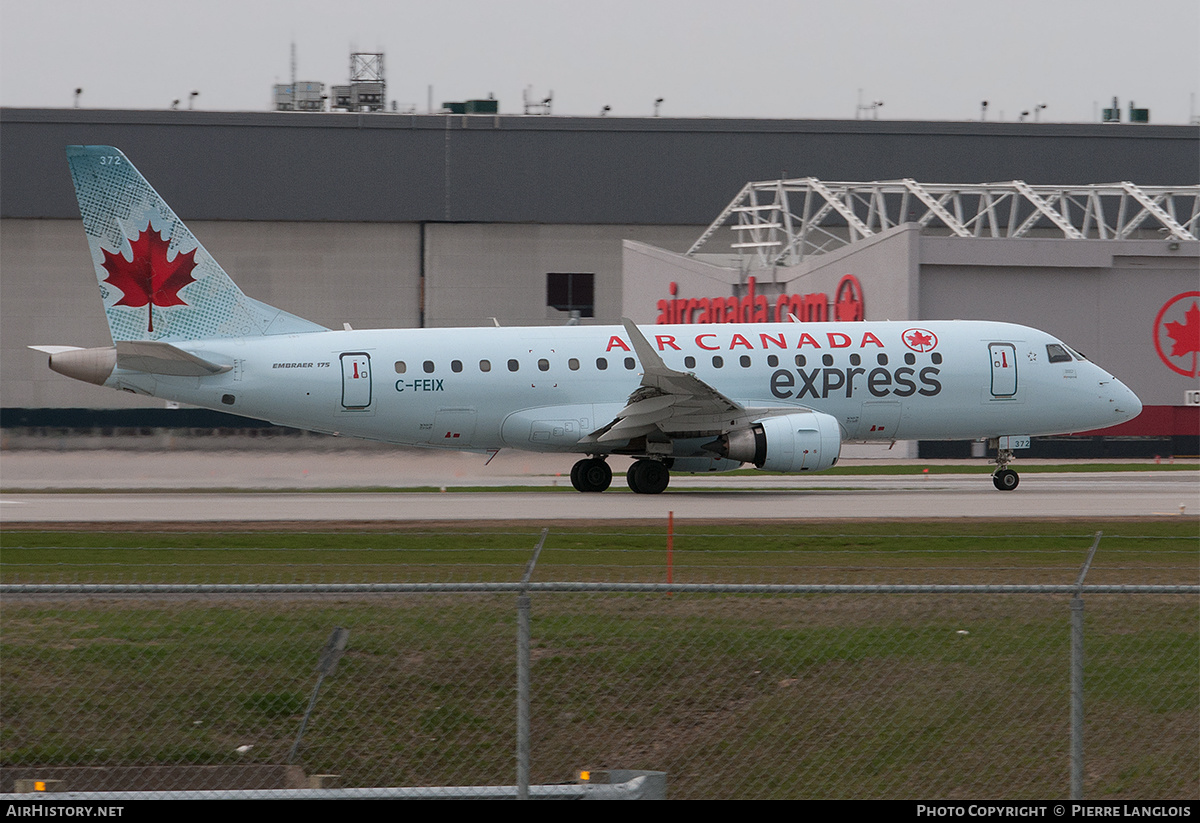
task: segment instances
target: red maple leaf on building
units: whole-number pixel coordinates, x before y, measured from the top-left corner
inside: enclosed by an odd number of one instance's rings
[[[861,298],[850,289],[839,289],[834,310],[836,320],[843,322],[863,321],[863,304]]]
[[[120,289],[124,296],[114,304],[133,307],[149,306],[148,331],[153,331],[152,309],[154,305],[161,307],[187,305],[178,295],[179,290],[196,280],[190,275],[196,264],[194,260],[196,250],[177,254],[173,260],[167,260],[169,241],[150,229],[149,222],[146,229],[130,242],[134,259],[128,262],[123,256],[102,249],[105,258],[102,265],[110,274],[103,281]]]
[[[1175,357],[1195,352],[1200,352],[1200,305],[1194,300],[1192,306],[1184,312],[1184,323],[1170,322],[1164,324],[1167,335],[1172,339],[1171,357]]]

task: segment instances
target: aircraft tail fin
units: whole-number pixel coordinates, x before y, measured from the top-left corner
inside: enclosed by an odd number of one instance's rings
[[[113,341],[186,340],[219,337],[238,337],[322,331],[326,328],[246,296],[118,148],[104,146],[68,146],[66,151],[80,209]]]

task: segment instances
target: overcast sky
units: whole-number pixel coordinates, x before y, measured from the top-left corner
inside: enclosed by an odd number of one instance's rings
[[[497,96],[502,113],[520,113],[526,86],[538,100],[553,92],[555,115],[595,115],[607,104],[613,116],[648,116],[661,96],[663,117],[854,118],[860,88],[865,103],[880,99],[879,119],[978,120],[981,100],[989,100],[987,119],[1013,121],[1042,102],[1041,121],[1088,122],[1117,95],[1125,119],[1131,99],[1157,123],[1182,124],[1200,113],[1200,7],[1198,0],[992,0],[820,0],[496,0],[395,0],[0,0],[0,106],[71,107],[76,86],[85,108],[159,109],[198,90],[197,109],[268,110],[272,84],[290,80],[290,43],[297,44],[298,79],[346,84],[351,51],[385,52],[389,100],[426,112],[431,85],[433,103]]]

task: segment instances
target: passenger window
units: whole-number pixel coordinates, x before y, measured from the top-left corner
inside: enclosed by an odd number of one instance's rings
[[[457,360],[452,360],[451,366],[452,372],[457,373],[461,373],[463,369],[463,365],[461,361]]]
[[[877,363],[882,366],[886,366],[888,363],[888,358],[887,354],[883,353],[879,353],[877,356]]]
[[[570,358],[568,362],[569,369],[573,371],[579,370],[580,366],[580,361],[575,358]]]
[[[395,373],[400,374],[406,373],[406,365],[405,361],[395,361]]]
[[[723,358],[718,355],[712,357],[712,365],[716,368],[721,368],[723,365]]]
[[[538,359],[538,366],[539,370],[544,371],[548,371],[550,367],[549,361],[546,359]]]
[[[795,355],[795,365],[799,367],[804,367],[806,364],[806,357],[803,355]]]
[[[745,368],[749,368],[751,364],[751,360],[750,356],[746,355],[742,355],[739,360],[741,367]]]
[[[774,355],[768,355],[767,362],[769,367],[777,367],[779,363],[778,356]]]
[[[491,368],[490,360],[485,359],[480,361],[479,366],[481,372],[490,372]]]
[[[856,353],[852,353],[849,358],[851,366],[859,366],[861,363],[861,359],[860,355]]]
[[[606,358],[601,357],[596,359],[596,368],[599,370],[606,370],[608,365]]]
[[[626,357],[624,360],[624,365],[627,370],[633,370],[636,366],[636,361],[631,357]]]
[[[1057,344],[1047,344],[1046,349],[1048,357],[1050,363],[1069,362],[1073,359],[1064,346]]]
[[[429,360],[423,362],[423,369],[425,373],[433,373],[435,369],[433,361],[427,361]]]
[[[516,372],[519,368],[519,364],[518,360],[514,359],[509,359],[507,364],[509,372]]]
[[[685,356],[684,363],[686,368],[690,369],[694,369],[696,365],[696,360],[694,356]]]

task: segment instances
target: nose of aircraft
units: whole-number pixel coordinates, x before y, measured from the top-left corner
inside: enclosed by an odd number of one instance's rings
[[[1109,398],[1116,416],[1121,423],[1136,418],[1141,412],[1143,407],[1141,401],[1131,389],[1115,378],[1110,378],[1109,389]]]

